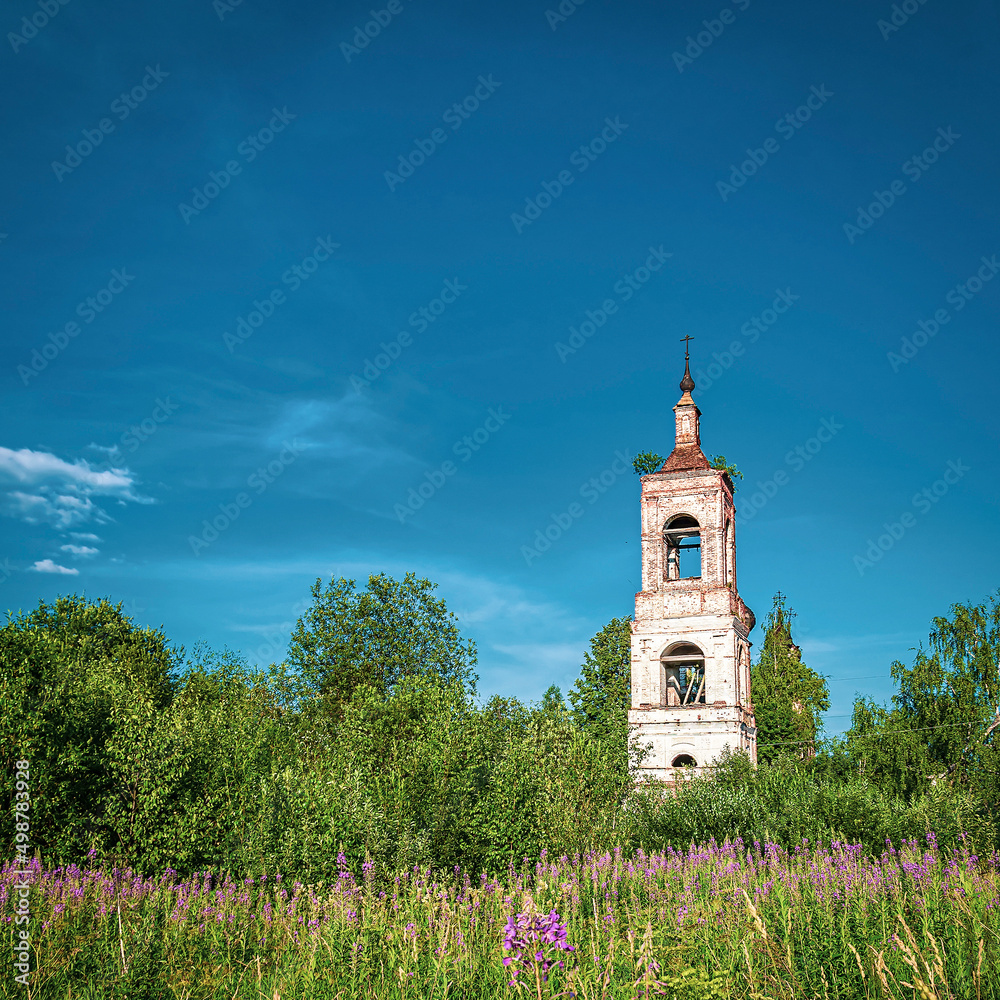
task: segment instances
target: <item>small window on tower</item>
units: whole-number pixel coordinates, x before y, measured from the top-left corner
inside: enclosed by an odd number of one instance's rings
[[[700,526],[695,518],[689,515],[680,515],[671,519],[666,525],[663,532],[666,553],[665,568],[665,580],[701,578]]]
[[[676,768],[681,767],[693,767],[697,766],[695,759],[690,754],[681,754],[673,759],[672,766]]]

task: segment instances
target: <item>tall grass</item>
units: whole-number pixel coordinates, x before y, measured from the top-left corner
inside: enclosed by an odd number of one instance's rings
[[[304,884],[276,873],[243,878],[207,872],[182,880],[172,871],[146,879],[130,870],[35,866],[29,878],[33,965],[29,994],[13,980],[11,919],[8,914],[0,970],[0,996],[107,998],[357,998],[502,997],[520,991],[529,996],[722,998],[1000,998],[1000,853],[978,858],[967,845],[945,851],[931,834],[871,857],[858,844],[800,845],[789,851],[773,843],[724,842],[653,854],[613,852],[542,858],[499,878],[454,870],[444,879],[419,866],[384,880],[368,864],[350,872],[344,856],[333,884]],[[554,953],[544,941],[521,958],[523,975],[514,977],[503,948],[513,917],[555,914],[572,949]],[[0,912],[10,914],[15,873],[0,870]]]

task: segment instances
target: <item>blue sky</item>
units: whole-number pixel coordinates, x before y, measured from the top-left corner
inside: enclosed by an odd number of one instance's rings
[[[690,333],[704,448],[740,467],[739,589],[762,623],[776,589],[788,595],[807,662],[831,678],[831,732],[845,727],[854,691],[887,697],[889,664],[925,639],[931,617],[998,588],[997,327],[1000,305],[996,106],[999,26],[996,5],[968,2],[799,4],[550,2],[274,4],[201,0],[158,5],[17,0],[3,10],[4,159],[0,227],[6,281],[0,450],[0,594],[13,610],[72,591],[122,600],[141,624],[162,625],[174,641],[240,648],[252,662],[278,660],[315,577],[413,570],[434,580],[480,650],[481,691],[537,698],[550,683],[571,686],[590,636],[613,616],[630,613],[638,583],[638,481],[617,456],[671,448],[683,336]],[[545,553],[526,551],[552,521],[568,525]]]

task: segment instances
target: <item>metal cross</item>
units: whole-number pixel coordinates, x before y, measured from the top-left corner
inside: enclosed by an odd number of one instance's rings
[[[689,340],[694,339],[690,335],[686,335],[685,338],[681,338],[681,342],[685,342],[685,360],[688,361],[689,359]]]

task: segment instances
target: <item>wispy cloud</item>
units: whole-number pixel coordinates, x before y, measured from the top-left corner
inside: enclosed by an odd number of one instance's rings
[[[48,524],[61,530],[90,521],[106,523],[113,519],[89,498],[65,494],[52,494],[45,492],[30,494],[19,491],[10,491],[3,496],[1,513],[17,518],[29,524]]]
[[[892,633],[878,633],[863,635],[849,635],[801,638],[800,645],[805,655],[838,652],[845,653],[858,650],[866,650],[876,647],[895,647],[904,652],[913,646],[913,635],[905,632],[894,632]]]
[[[79,574],[79,569],[67,567],[58,564],[49,559],[43,559],[35,562],[29,569],[34,572],[75,576]]]
[[[132,473],[125,467],[98,468],[85,460],[67,461],[49,452],[0,447],[0,512],[30,524],[47,524],[62,530],[89,522],[106,523],[113,519],[91,498],[105,497],[119,502],[154,503],[151,498],[140,495],[136,490],[136,480]]]
[[[74,462],[68,462],[51,453],[26,449],[14,450],[0,446],[0,476],[11,478],[22,484],[35,484],[47,481],[55,481],[106,495],[119,495],[132,498],[133,479],[127,468],[102,470],[94,468],[85,460],[81,459]]]
[[[82,546],[68,543],[60,546],[60,550],[79,557],[90,557],[99,553],[99,549],[94,547]]]
[[[503,655],[510,657],[514,664],[534,673],[552,677],[564,675],[568,671],[578,671],[589,643],[585,638],[577,642],[493,644],[492,648]]]

